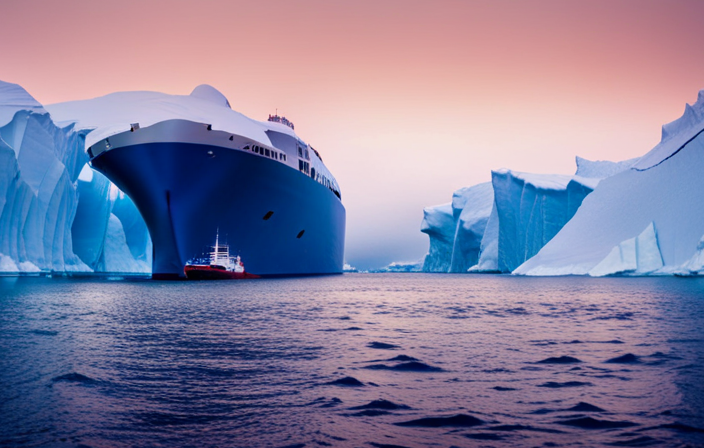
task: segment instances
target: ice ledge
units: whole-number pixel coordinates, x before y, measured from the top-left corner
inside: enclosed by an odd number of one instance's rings
[[[590,276],[597,277],[620,274],[626,274],[645,275],[653,273],[662,268],[664,264],[662,258],[654,225],[652,221],[641,234],[634,238],[631,238],[622,242],[613,248],[609,254],[588,273]]]

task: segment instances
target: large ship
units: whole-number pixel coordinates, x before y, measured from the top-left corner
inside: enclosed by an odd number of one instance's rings
[[[338,184],[323,162],[320,153],[296,135],[293,123],[278,114],[269,116],[268,121],[256,121],[232,110],[226,98],[212,87],[203,84],[186,96],[169,95],[153,92],[125,92],[94,99],[53,105],[50,113],[61,121],[74,121],[78,127],[90,130],[86,137],[86,146],[92,167],[102,173],[133,200],[145,221],[153,242],[153,278],[183,278],[187,262],[203,253],[203,248],[212,245],[213,236],[217,234],[227,239],[230,248],[247,261],[247,272],[260,277],[341,273],[343,268],[345,224],[345,212]]]

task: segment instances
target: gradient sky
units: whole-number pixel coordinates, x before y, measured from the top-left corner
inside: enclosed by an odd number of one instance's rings
[[[573,174],[575,154],[590,159],[622,160],[644,154],[659,141],[661,125],[680,117],[686,102],[692,103],[704,85],[704,1],[567,1],[366,1],[151,1],[64,1],[0,0],[0,79],[20,84],[43,104],[93,97],[124,90],[153,90],[186,95],[197,85],[208,82],[227,96],[233,108],[253,118],[264,119],[276,109],[295,123],[298,135],[317,148],[340,184],[347,213],[346,260],[362,269],[421,258],[427,250],[428,238],[419,231],[424,206],[449,202],[454,189],[490,180],[490,170],[504,167],[529,172]]]

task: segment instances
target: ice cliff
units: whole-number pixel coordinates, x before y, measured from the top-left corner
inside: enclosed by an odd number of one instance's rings
[[[483,236],[492,207],[493,195],[491,184],[487,182],[471,187],[459,189],[455,192],[451,203],[441,205],[424,209],[424,218],[421,225],[421,231],[428,234],[430,238],[430,249],[424,260],[423,267],[423,272],[466,272],[468,268],[476,264],[478,260]]]
[[[136,236],[142,231],[135,222],[142,219],[128,198],[120,199],[117,191],[110,197],[110,185],[99,181],[98,175],[87,168],[88,158],[83,147],[89,130],[77,131],[72,124],[60,126],[55,123],[47,110],[19,85],[0,81],[0,273],[62,272],[150,272],[147,257],[151,255],[144,240],[148,235]],[[84,181],[90,175],[92,180]],[[129,230],[124,232],[128,222]]]
[[[454,193],[452,203],[425,209],[421,230],[430,236],[430,247],[423,269],[427,272],[511,272],[534,255],[558,233],[577,211],[585,197],[592,192],[601,179],[626,169],[633,164],[633,160],[617,163],[605,161],[591,161],[577,157],[577,172],[574,176],[561,175],[521,173],[505,169],[492,171],[492,182],[461,189]]]
[[[681,118],[663,127],[662,140],[655,148],[640,159],[629,169],[603,180],[592,194],[588,196],[571,221],[534,257],[515,270],[516,274],[535,275],[595,275],[614,274],[629,275],[695,273],[699,271],[700,241],[704,232],[704,205],[700,199],[704,186],[704,119],[704,91],[700,91],[696,104],[687,106]]]

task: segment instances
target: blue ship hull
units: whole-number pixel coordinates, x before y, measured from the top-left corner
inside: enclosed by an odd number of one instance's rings
[[[345,210],[339,198],[330,190],[303,173],[276,161],[245,152],[221,147],[194,143],[170,142],[138,144],[115,148],[101,153],[91,160],[93,167],[105,175],[133,200],[145,220],[154,245],[153,278],[183,278],[186,261],[202,255],[213,242],[218,231],[221,241],[229,244],[231,255],[241,255],[247,272],[262,276],[333,274],[342,273],[344,256]]]

